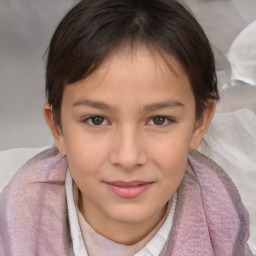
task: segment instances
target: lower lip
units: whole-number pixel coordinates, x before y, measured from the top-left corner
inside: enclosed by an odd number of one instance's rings
[[[135,186],[126,187],[113,185],[108,183],[107,184],[108,188],[113,192],[120,197],[130,199],[135,198],[139,196],[149,189],[149,187],[153,184],[151,183],[147,183]]]

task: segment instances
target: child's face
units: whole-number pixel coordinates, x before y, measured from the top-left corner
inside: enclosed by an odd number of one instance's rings
[[[62,132],[55,136],[57,146],[62,154],[66,154],[72,176],[82,195],[82,211],[88,222],[94,227],[103,223],[156,223],[161,217],[166,203],[176,191],[183,177],[187,163],[187,157],[189,148],[193,149],[199,146],[200,140],[208,124],[208,116],[199,120],[195,120],[195,101],[188,78],[180,64],[173,59],[174,74],[160,57],[154,56],[145,48],[138,48],[132,56],[129,50],[123,49],[113,54],[111,58],[88,78],[66,87],[64,91],[61,112]]]

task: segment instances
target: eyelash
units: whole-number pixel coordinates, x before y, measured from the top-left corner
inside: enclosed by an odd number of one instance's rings
[[[166,116],[153,116],[155,117],[151,117],[147,123],[149,123],[149,122],[154,120],[156,118],[163,118],[164,120],[164,124],[160,124],[158,125],[154,123],[155,124],[151,124],[151,125],[160,127],[164,127],[171,123],[175,123],[175,120],[173,118]]]
[[[82,120],[83,123],[87,123],[88,126],[96,127],[100,127],[105,125],[109,125],[110,123],[105,117],[98,115],[100,116],[97,115],[93,116],[89,116]],[[164,120],[164,124],[160,124],[158,125],[154,123],[153,124],[149,124],[153,126],[164,127],[171,123],[175,123],[175,120],[173,118],[165,116],[152,116],[147,122],[148,125],[149,123],[149,122],[154,120],[156,118],[163,118]],[[94,118],[102,118],[103,120],[103,123],[102,123],[98,125],[92,123],[92,119]],[[108,122],[106,123],[108,124],[104,124],[104,122]]]
[[[106,118],[105,118],[102,116],[94,115],[96,116],[91,116],[87,117],[81,121],[84,123],[87,123],[87,125],[95,127],[99,127],[105,125],[107,124],[104,124],[96,125],[92,123],[92,119],[95,118],[102,118],[104,123],[106,121],[109,123]]]

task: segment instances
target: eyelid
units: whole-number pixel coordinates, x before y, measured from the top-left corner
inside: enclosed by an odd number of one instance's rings
[[[160,125],[154,124],[150,124],[150,125],[158,127],[163,127],[167,126],[172,123],[175,123],[176,122],[173,117],[160,115],[156,115],[154,116],[149,119],[148,118],[147,124],[155,118],[160,117],[160,118],[164,118],[165,120],[165,124]],[[167,120],[167,125],[166,123]]]
[[[98,115],[91,115],[89,116],[88,116],[82,119],[82,123],[86,123],[88,126],[95,127],[101,127],[107,125],[109,125],[110,123],[104,116]],[[96,118],[94,117],[99,117],[104,119],[103,123],[104,124],[96,125],[92,123],[92,118]],[[107,121],[107,124],[106,123]]]

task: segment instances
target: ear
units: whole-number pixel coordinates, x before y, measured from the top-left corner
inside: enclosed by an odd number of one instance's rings
[[[200,146],[201,142],[201,140],[203,136],[207,130],[210,123],[214,114],[216,106],[216,100],[208,100],[206,107],[202,115],[198,120],[197,118],[195,125],[194,130],[190,144],[189,148],[192,149],[196,149]]]
[[[45,119],[50,129],[54,139],[57,147],[59,151],[62,155],[66,155],[66,151],[63,134],[61,129],[56,123],[53,115],[52,106],[47,103],[44,106],[43,110]]]

